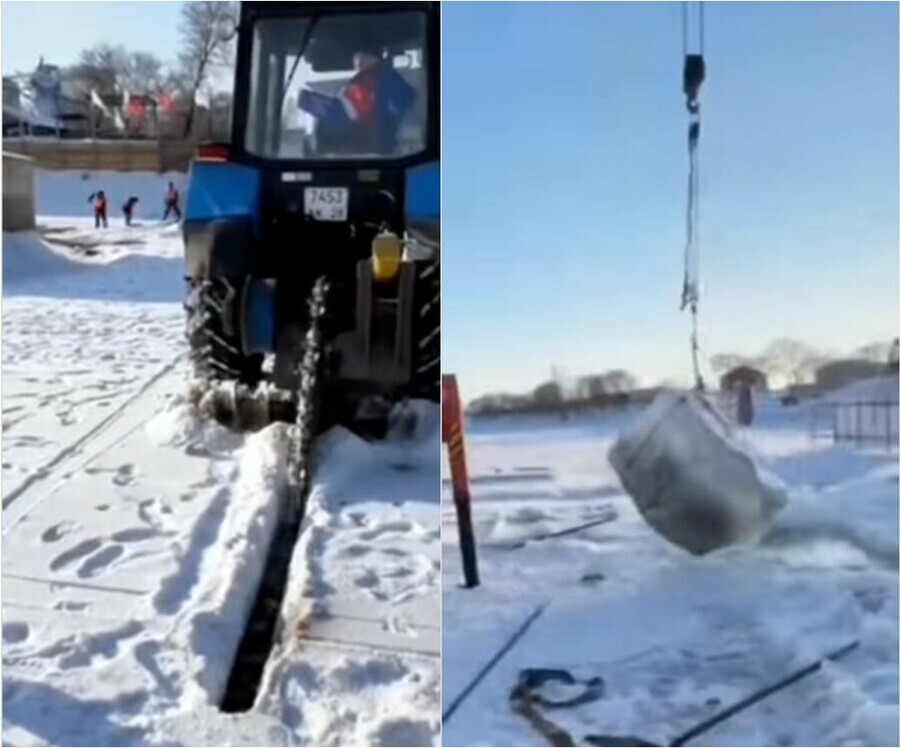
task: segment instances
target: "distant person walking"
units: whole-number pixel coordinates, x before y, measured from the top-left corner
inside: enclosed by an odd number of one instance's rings
[[[137,197],[132,196],[123,204],[122,209],[124,215],[125,223],[128,226],[132,225],[132,221],[134,210],[139,201]]]
[[[177,220],[181,220],[182,215],[179,204],[180,196],[178,191],[172,182],[169,182],[167,191],[165,197],[165,210],[163,220],[168,220],[170,213],[174,213]]]
[[[95,222],[95,228],[100,228],[101,221],[104,228],[108,228],[107,217],[107,200],[104,191],[99,191],[89,196],[88,201],[93,207]]]
[[[749,426],[753,424],[754,418],[754,410],[751,386],[746,382],[741,382],[738,386],[738,393],[737,412],[739,424],[743,426]]]

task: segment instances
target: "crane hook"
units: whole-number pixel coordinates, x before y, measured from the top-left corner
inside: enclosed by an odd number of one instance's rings
[[[683,90],[686,97],[686,103],[688,111],[692,114],[696,114],[699,110],[699,103],[698,98],[700,88],[705,79],[705,62],[702,54],[686,54],[685,57],[683,77]]]

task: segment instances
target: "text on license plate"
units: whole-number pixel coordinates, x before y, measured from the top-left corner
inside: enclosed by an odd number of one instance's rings
[[[304,192],[304,214],[316,220],[325,221],[346,221],[348,217],[349,188],[333,188],[307,187]]]

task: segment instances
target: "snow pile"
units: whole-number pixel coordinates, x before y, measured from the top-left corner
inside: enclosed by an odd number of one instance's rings
[[[696,554],[702,554],[735,543],[756,540],[767,530],[775,512],[786,503],[786,494],[777,481],[768,476],[737,441],[730,426],[702,394],[691,392],[662,394],[621,436],[610,452],[609,459],[625,487],[650,525],[670,541]]]
[[[183,195],[188,175],[177,172],[158,174],[153,172],[71,171],[60,171],[37,169],[35,173],[35,190],[36,212],[39,217],[48,216],[66,217],[92,215],[88,199],[91,194],[101,190],[105,192],[108,202],[108,215],[112,217],[121,216],[121,206],[129,197],[136,196],[139,200],[135,213],[136,218],[161,219],[164,212],[164,197],[170,180]]]
[[[305,657],[296,651],[296,659],[279,673],[277,689],[268,695],[263,706],[267,710],[277,710],[285,723],[293,726],[293,744],[327,746],[439,746],[440,725],[436,707],[440,692],[440,668],[426,658],[403,657],[387,653],[320,656],[315,653]]]
[[[239,447],[242,443],[242,436],[228,430],[222,426],[201,416],[185,395],[178,395],[160,412],[146,424],[145,430],[152,443],[161,447],[183,448],[189,452],[213,455],[227,453]]]
[[[194,551],[195,539],[212,534],[217,541],[194,574],[186,574],[184,569],[196,567],[196,563],[180,563],[177,570],[163,581],[153,600],[154,609],[163,615],[178,612],[170,639],[192,654],[185,690],[186,698],[217,705],[223,696],[231,665],[262,577],[269,546],[275,530],[279,511],[278,498],[283,492],[286,426],[277,424],[247,438],[238,462],[239,468],[221,476],[222,487],[204,515],[211,525],[201,520],[193,529],[180,554],[187,562]],[[230,482],[236,484],[232,492],[227,487]],[[198,687],[203,698],[195,699]]]
[[[45,279],[82,270],[84,266],[62,253],[54,250],[35,232],[5,232],[3,236],[3,281],[5,285],[13,285],[36,279]]]
[[[789,562],[833,566],[842,552],[847,566],[861,568],[873,563],[895,572],[900,564],[900,537],[896,531],[900,521],[897,498],[899,487],[897,469],[893,466],[875,468],[862,477],[832,486],[822,491],[797,492],[769,534],[764,539],[763,550],[779,549],[779,554]]]

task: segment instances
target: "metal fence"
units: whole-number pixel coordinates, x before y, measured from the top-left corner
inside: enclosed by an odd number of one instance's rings
[[[186,172],[197,148],[196,142],[181,140],[62,140],[52,139],[6,138],[3,143],[4,151],[16,153],[33,159],[35,167],[48,170],[117,171]]]
[[[896,448],[898,444],[898,422],[900,418],[900,403],[896,401],[852,401],[850,402],[830,402],[816,403],[812,405],[810,430],[813,438],[829,438],[835,442],[848,442],[860,445],[874,446],[883,445],[889,448]]]

